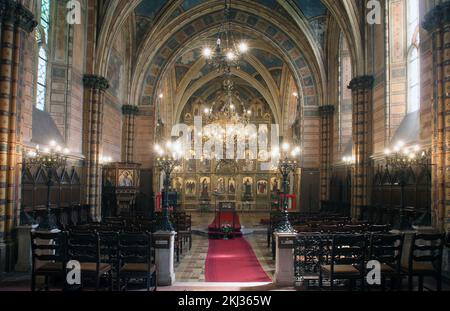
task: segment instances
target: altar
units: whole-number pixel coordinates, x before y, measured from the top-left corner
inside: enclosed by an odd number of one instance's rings
[[[215,217],[213,221],[208,227],[208,234],[209,238],[222,238],[226,237],[230,238],[242,236],[241,227],[239,216],[236,211],[236,202],[220,202],[218,208],[215,213]]]

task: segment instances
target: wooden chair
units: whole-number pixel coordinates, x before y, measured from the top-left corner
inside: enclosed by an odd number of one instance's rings
[[[311,282],[319,281],[319,273],[320,263],[325,262],[327,259],[321,260],[322,255],[326,256],[326,252],[322,249],[324,246],[325,237],[319,232],[302,232],[297,234],[294,253],[295,259],[295,266],[296,276],[309,286]]]
[[[72,232],[68,234],[67,245],[67,260],[77,260],[81,266],[81,278],[82,282],[86,279],[92,278],[95,282],[95,289],[98,290],[100,286],[101,277],[107,276],[109,279],[110,287],[111,291],[113,286],[112,269],[111,264],[102,262],[102,257],[100,249],[100,238],[97,232],[78,233]]]
[[[342,231],[346,233],[351,233],[360,234],[364,232],[366,227],[363,225],[362,225],[347,224],[343,226]]]
[[[118,246],[119,232],[113,231],[98,231],[99,236],[100,240],[100,244],[101,262],[110,264],[113,270],[117,267],[118,259]]]
[[[323,284],[323,275],[329,278],[331,285],[331,289],[334,289],[334,280],[350,280],[350,289],[353,289],[356,280],[360,280],[363,288],[364,288],[364,284],[365,268],[364,264],[365,256],[365,251],[367,243],[365,235],[333,235],[332,242],[331,255],[329,264],[321,264],[320,284]]]
[[[373,233],[387,233],[391,230],[391,226],[389,225],[370,225],[368,229],[368,232]]]
[[[31,232],[32,267],[31,286],[32,291],[36,291],[36,276],[45,276],[45,290],[49,291],[49,277],[59,277],[63,280],[65,280],[66,261],[65,258],[65,247],[66,243],[65,234],[61,232],[57,233],[45,233]],[[42,261],[39,264],[38,261]]]
[[[152,241],[150,233],[121,233],[119,236],[119,261],[117,270],[118,272],[118,280],[119,290],[126,290],[130,279],[133,278],[141,278],[146,280],[146,286],[148,292],[153,284],[154,291],[157,291],[157,274],[156,267],[153,263],[152,256]],[[125,279],[125,285],[122,287],[122,280]]]
[[[402,272],[408,276],[408,287],[411,292],[413,289],[413,279],[416,275],[419,279],[419,290],[423,290],[424,277],[432,277],[436,279],[438,292],[442,290],[442,261],[444,242],[444,235],[438,234],[417,234],[413,236],[407,266],[403,265],[402,268]]]
[[[338,225],[330,225],[326,224],[328,225],[321,225],[320,227],[320,231],[324,233],[330,234],[335,233],[337,233],[341,231],[342,227]]]
[[[396,286],[400,287],[401,275],[401,264],[404,239],[404,235],[394,234],[372,234],[370,238],[370,247],[369,260],[377,260],[381,265],[382,290],[385,290],[386,280],[388,277],[391,282],[391,288],[394,289],[394,281],[398,282]]]

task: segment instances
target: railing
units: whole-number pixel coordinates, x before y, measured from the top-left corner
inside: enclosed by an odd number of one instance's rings
[[[332,236],[327,234],[315,233],[299,233],[296,237],[294,245],[294,272],[296,285],[307,282],[309,285],[312,281],[316,283],[320,286],[319,282],[320,280],[320,264],[328,263],[331,253],[331,244]]]

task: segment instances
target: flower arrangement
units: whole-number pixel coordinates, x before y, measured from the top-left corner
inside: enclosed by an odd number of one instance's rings
[[[226,224],[222,225],[222,232],[226,235],[228,235],[232,233],[232,228],[230,224]]]

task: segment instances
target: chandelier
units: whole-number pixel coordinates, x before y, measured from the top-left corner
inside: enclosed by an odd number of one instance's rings
[[[249,48],[247,43],[243,41],[239,43],[237,43],[231,31],[231,23],[230,14],[231,0],[225,0],[224,17],[225,15],[224,21],[221,25],[217,36],[216,45],[214,49],[210,47],[205,47],[203,50],[203,55],[206,59],[207,64],[219,72],[230,73],[232,68],[240,69],[240,60],[243,54],[247,52]]]
[[[389,149],[385,149],[386,164],[390,167],[395,170],[403,170],[411,167],[426,166],[429,164],[430,154],[431,154],[430,150],[421,150],[420,146],[416,145],[407,147],[404,142],[400,141],[394,146],[393,150]]]
[[[226,74],[223,84],[223,92],[220,92],[209,108],[204,108],[204,117],[208,126],[204,128],[201,134],[204,142],[208,140],[221,143],[226,142],[228,137],[232,137],[233,141],[236,142],[239,135],[244,135],[251,138],[253,134],[256,139],[256,133],[247,133],[247,125],[249,124],[251,115],[251,110],[246,108],[245,104],[240,98],[238,93],[234,94],[234,84],[231,79],[230,74]],[[213,154],[208,157],[210,158],[216,158],[218,154]]]
[[[69,149],[61,147],[60,145],[57,145],[55,141],[51,141],[48,147],[41,149],[39,145],[36,146],[34,150],[30,150],[26,153],[25,158],[25,165],[35,165],[44,167],[46,169],[57,169],[66,165],[67,157],[69,153]]]

